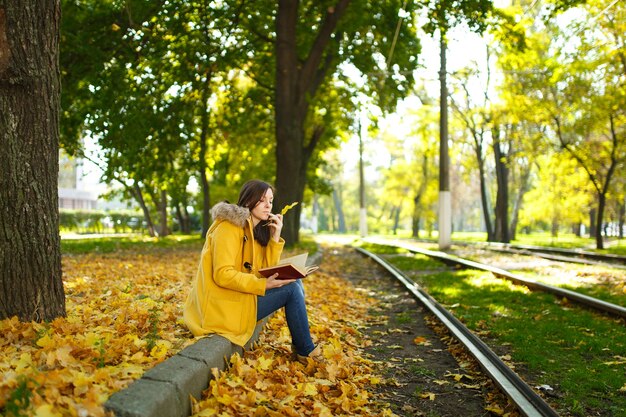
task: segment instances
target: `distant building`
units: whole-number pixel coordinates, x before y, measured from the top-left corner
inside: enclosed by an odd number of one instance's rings
[[[87,190],[83,181],[82,164],[80,159],[70,157],[61,149],[59,156],[59,183],[58,187],[59,201],[59,208],[64,209],[89,210],[96,210],[98,205],[97,195],[94,191]]]

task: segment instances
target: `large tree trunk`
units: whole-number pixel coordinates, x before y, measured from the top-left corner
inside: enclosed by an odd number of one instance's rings
[[[160,237],[164,237],[169,235],[168,221],[167,208],[167,190],[162,189],[160,193],[160,197],[158,201],[158,205],[160,221],[160,234],[159,232]]]
[[[296,0],[279,0],[276,21],[276,74],[275,109],[276,141],[276,184],[277,192],[275,206],[279,209],[294,202],[302,202],[306,180],[307,164],[323,132],[323,128],[319,127],[315,129],[311,137],[306,142],[304,125],[309,108],[311,98],[315,96],[331,65],[332,60],[323,60],[325,51],[335,30],[339,19],[344,13],[350,0],[339,0],[334,7],[329,7],[324,21],[319,29],[318,36],[309,51],[298,51],[300,46],[297,41],[298,7],[300,3]],[[288,244],[293,244],[299,241],[299,225],[302,204],[298,204],[284,219],[283,237]],[[304,62],[300,62],[298,52],[307,57]]]
[[[333,186],[332,195],[334,204],[337,214],[337,226],[335,230],[340,233],[345,233],[346,231],[345,219],[342,207],[342,203],[339,192]]]
[[[589,212],[589,237],[594,237],[596,234],[596,210],[595,208],[591,208]]]
[[[394,206],[393,221],[393,226],[392,233],[393,235],[397,235],[397,231],[399,226],[400,220],[400,218],[401,206],[396,206],[395,208]]]
[[[422,157],[422,180],[414,198],[413,199],[412,229],[412,237],[419,238],[420,223],[421,215],[421,211],[422,207],[420,207],[421,199],[426,190],[427,185],[430,177],[429,173],[428,164],[429,162],[428,157],[425,153]]]
[[[136,181],[133,186],[133,190],[136,200],[137,200],[144,215],[144,219],[146,223],[149,234],[151,237],[155,237],[156,233],[154,225],[151,218],[150,212],[147,206],[143,197],[143,194],[139,185]]]
[[[199,163],[199,171],[202,190],[203,205],[202,212],[202,231],[201,233],[202,239],[205,239],[211,221],[210,216],[210,187],[207,169],[207,164],[208,144],[207,146],[209,123],[209,110],[208,105],[209,85],[208,80],[203,87],[202,93],[201,120],[200,148]]]
[[[521,175],[520,182],[519,191],[516,197],[512,211],[511,221],[509,229],[509,237],[511,241],[515,240],[516,238],[517,225],[519,220],[519,214],[523,202],[523,198],[527,191],[528,191],[530,178],[531,168],[529,164],[523,171]]]
[[[482,137],[477,132],[473,132],[474,146],[474,150],[476,157],[479,173],[479,182],[481,203],[484,223],[487,234],[487,241],[494,241],[495,237],[491,221],[491,217],[489,207],[489,202],[487,190],[485,167],[485,160],[483,153]]]
[[[603,230],[603,221],[604,211],[606,204],[606,194],[601,192],[598,195],[598,209],[597,214],[595,234],[596,246],[597,249],[604,249],[602,232]]]
[[[60,1],[38,2],[27,7],[22,0],[6,0],[0,3],[0,150],[0,280],[0,319],[17,316],[24,321],[48,321],[65,314],[65,298],[62,280],[58,204],[59,137],[59,45]]]
[[[502,150],[501,143],[498,138],[499,132],[494,131],[494,142],[493,146],[494,150],[495,166],[497,185],[496,203],[495,210],[495,226],[494,231],[495,237],[495,241],[505,243],[509,243],[508,205],[508,168],[506,159],[506,155]]]
[[[618,237],[620,240],[624,238],[624,228],[626,216],[626,204],[622,203],[621,203],[617,206],[619,206],[618,211]]]

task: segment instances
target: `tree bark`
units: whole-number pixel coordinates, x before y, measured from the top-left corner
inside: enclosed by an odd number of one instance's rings
[[[421,215],[421,206],[420,208],[421,199],[425,192],[428,183],[430,178],[429,169],[429,162],[428,157],[425,153],[422,157],[422,179],[419,187],[413,199],[412,229],[412,237],[419,238],[420,225]]]
[[[397,206],[393,208],[395,210],[393,218],[393,226],[392,233],[393,235],[397,235],[397,231],[399,226],[400,220],[400,218],[401,206]]]
[[[65,315],[65,297],[62,280],[59,226],[58,199],[60,81],[59,66],[60,1],[50,1],[24,4],[21,0],[5,0],[0,5],[0,150],[0,275],[0,319],[16,316],[22,321],[48,321]]]
[[[306,142],[304,125],[309,109],[311,97],[314,97],[329,69],[328,61],[323,61],[325,52],[340,18],[345,12],[350,0],[338,0],[334,7],[329,7],[325,19],[320,28],[316,39],[303,62],[299,62],[297,35],[298,11],[299,2],[295,0],[279,0],[276,21],[276,82],[275,101],[276,155],[277,166],[275,186],[277,190],[275,206],[279,208],[297,201],[302,203],[306,181],[307,164],[323,132],[319,127]],[[302,204],[295,206],[292,213],[284,218],[283,236],[288,245],[299,241],[299,225]]]
[[[201,235],[202,239],[205,239],[210,223],[210,208],[211,203],[210,196],[210,186],[207,169],[207,162],[206,162],[208,151],[207,141],[209,125],[209,110],[208,106],[209,86],[208,80],[203,87],[202,93],[201,120],[200,148],[199,163],[199,171],[202,190],[203,205],[202,212],[202,230]],[[210,73],[206,76],[210,78]]]
[[[596,235],[595,233],[596,247],[598,249],[604,249],[602,231],[603,233],[603,223],[604,211],[606,204],[606,194],[601,192],[598,195],[598,206],[596,224]]]
[[[530,164],[523,171],[521,175],[519,191],[516,197],[512,211],[512,216],[509,229],[509,237],[511,241],[516,239],[517,226],[519,219],[519,214],[522,204],[524,195],[528,192],[531,170]]]
[[[595,208],[591,208],[589,212],[589,236],[593,238],[596,234],[596,210]]]
[[[160,193],[159,204],[160,228],[160,237],[164,237],[169,235],[168,221],[167,210],[167,190],[162,189]]]
[[[342,203],[339,194],[335,188],[333,188],[332,194],[334,205],[337,215],[337,224],[336,228],[337,232],[342,233],[346,233],[345,219],[342,207]]]
[[[618,237],[620,240],[624,238],[624,230],[626,215],[626,204],[622,203],[621,202],[618,206]]]
[[[155,237],[156,234],[153,222],[152,222],[149,210],[146,204],[139,184],[136,181],[133,187],[133,191],[138,202],[143,212],[149,234],[151,237]]]
[[[496,128],[494,131],[494,145],[493,143],[497,186],[495,213],[495,224],[494,233],[495,241],[505,243],[509,243],[508,205],[508,169],[505,152],[502,151],[502,145],[499,139],[499,133]]]
[[[479,145],[476,141],[475,153],[476,153],[479,172],[479,181],[481,202],[484,222],[487,233],[487,241],[494,241],[495,237],[490,215],[486,179],[484,158],[482,154],[482,145]]]

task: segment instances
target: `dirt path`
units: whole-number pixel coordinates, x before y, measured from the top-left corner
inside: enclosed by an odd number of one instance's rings
[[[352,249],[341,246],[325,245],[323,265],[335,265],[340,267],[334,273],[350,281],[360,291],[364,291],[382,302],[371,308],[368,327],[362,330],[372,343],[365,350],[370,359],[376,362],[380,372],[386,379],[385,383],[377,386],[375,393],[388,402],[394,413],[403,416],[448,416],[461,417],[499,415],[515,416],[505,398],[495,390],[493,384],[479,373],[472,359],[465,354],[457,343],[445,333],[419,303],[377,265]]]

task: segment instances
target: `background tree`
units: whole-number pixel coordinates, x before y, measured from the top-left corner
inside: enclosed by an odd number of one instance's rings
[[[590,182],[596,191],[597,199],[594,222],[599,227],[590,227],[594,231],[597,249],[603,247],[602,228],[604,221],[604,213],[616,169],[624,163],[625,152],[623,115],[624,83],[621,73],[622,65],[619,60],[613,59],[616,50],[624,50],[619,38],[604,35],[608,32],[589,27],[589,18],[564,19],[541,26],[539,31],[532,35],[528,50],[517,56],[510,56],[503,60],[506,70],[516,72],[518,81],[526,88],[525,94],[532,102],[533,114],[542,116],[551,128],[550,136],[558,147],[566,151],[587,174]],[[612,7],[591,16],[589,9],[580,11],[597,20],[611,20],[615,14],[623,13],[623,7],[613,2]]]
[[[22,320],[50,320],[65,315],[65,298],[61,276],[61,258],[58,207],[59,129],[59,47],[60,1],[43,2],[34,7],[25,7],[22,1],[5,0],[0,3],[0,148],[0,165],[2,169],[0,176],[0,319],[17,316]]]
[[[324,83],[328,83],[334,72],[340,70],[340,63],[351,63],[365,75],[371,94],[375,96],[382,108],[391,108],[396,98],[406,94],[412,80],[402,74],[415,67],[416,61],[412,53],[419,49],[412,22],[408,20],[403,26],[395,39],[403,53],[395,55],[393,67],[380,62],[390,49],[397,24],[397,18],[401,5],[399,1],[384,2],[352,1],[348,0],[299,2],[295,0],[281,0],[278,4],[275,25],[276,64],[275,81],[276,156],[277,164],[276,179],[278,207],[303,199],[306,182],[307,165],[328,127],[323,124],[311,124],[310,113]],[[284,237],[288,243],[298,242],[299,218],[301,206],[296,206],[296,214],[285,219]],[[410,17],[414,5],[409,3],[405,11]]]

